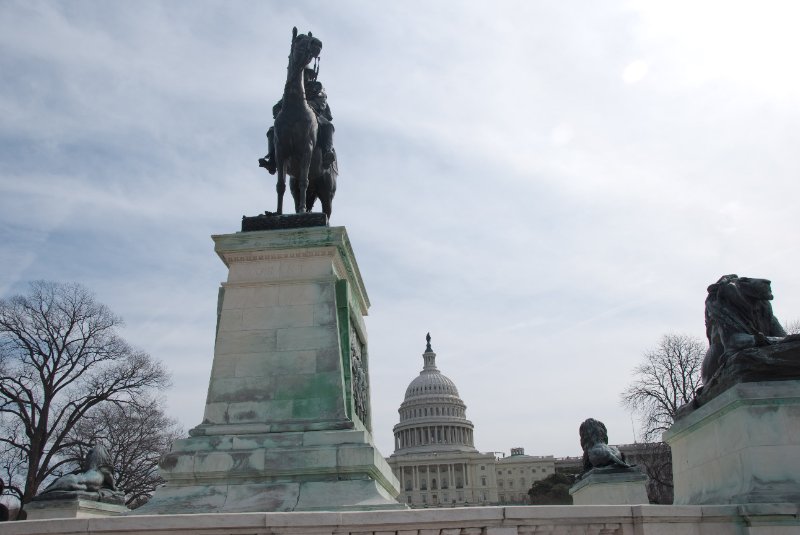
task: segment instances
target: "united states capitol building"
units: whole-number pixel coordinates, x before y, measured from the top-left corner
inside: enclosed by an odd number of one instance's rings
[[[421,372],[407,387],[404,400],[399,409],[399,423],[394,426],[395,451],[387,460],[401,486],[401,495],[397,498],[413,507],[446,507],[470,505],[522,504],[528,500],[527,492],[533,483],[554,473],[556,460],[553,456],[525,456],[523,448],[511,448],[511,456],[498,458],[494,452],[484,453],[477,451],[474,445],[474,427],[466,414],[466,405],[460,397],[455,383],[441,372],[436,365],[436,354],[432,349],[428,334],[426,351],[422,355],[424,364]]]

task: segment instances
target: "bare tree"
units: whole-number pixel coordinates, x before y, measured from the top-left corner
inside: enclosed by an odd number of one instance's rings
[[[783,326],[785,331],[788,335],[796,334],[800,334],[800,320],[795,320],[791,321],[786,321]]]
[[[123,321],[104,305],[97,302],[91,292],[79,285],[39,281],[31,284],[28,294],[0,299],[0,455],[0,465],[12,494],[17,496],[23,506],[35,496],[41,484],[68,462],[67,449],[74,445],[71,432],[88,412],[104,403],[113,402],[124,405],[152,389],[168,386],[168,373],[145,352],[132,347],[117,334]]]
[[[165,482],[158,474],[158,462],[161,456],[169,451],[174,440],[182,437],[184,433],[178,422],[165,414],[163,399],[146,398],[132,403],[121,404],[109,403],[101,404],[90,411],[79,421],[70,434],[71,444],[66,453],[72,461],[67,466],[77,469],[93,444],[101,443],[106,447],[115,468],[115,480],[117,488],[126,494],[126,503],[131,509],[143,505],[151,497],[157,486]]]
[[[672,425],[678,408],[691,400],[700,383],[700,371],[706,349],[705,345],[697,339],[686,335],[669,334],[662,337],[657,347],[644,353],[643,360],[633,371],[634,380],[621,395],[621,404],[639,416],[645,441],[660,440],[660,434]]]
[[[672,472],[671,450],[668,444],[661,442],[646,442],[624,445],[618,445],[619,450],[625,455],[626,462],[640,466],[648,476],[647,491],[649,502],[655,504],[672,504],[674,491]]]

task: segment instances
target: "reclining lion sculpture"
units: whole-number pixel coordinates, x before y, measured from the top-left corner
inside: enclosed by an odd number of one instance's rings
[[[783,341],[787,334],[773,314],[770,302],[773,298],[770,280],[764,279],[742,277],[732,274],[723,276],[714,284],[709,286],[705,306],[706,333],[709,341],[709,348],[704,359],[701,372],[703,381],[706,385],[729,356],[740,350],[768,345]]]
[[[581,423],[579,430],[580,441],[583,452],[583,474],[595,468],[605,468],[611,470],[630,470],[634,467],[627,463],[623,454],[616,447],[608,445],[608,437],[606,425],[592,417]]]
[[[104,489],[116,493],[117,489],[113,477],[114,471],[113,464],[109,455],[104,447],[99,444],[90,449],[83,463],[82,472],[69,474],[59,477],[41,492],[39,496],[58,491],[68,491],[98,492]]]

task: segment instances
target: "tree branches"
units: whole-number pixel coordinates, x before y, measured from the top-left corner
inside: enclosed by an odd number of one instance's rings
[[[672,425],[678,408],[691,400],[700,383],[700,371],[706,348],[698,339],[684,335],[668,334],[663,337],[656,348],[645,352],[641,363],[633,369],[634,380],[622,394],[622,404],[639,417],[645,440],[660,440],[660,434]]]
[[[31,284],[28,293],[0,300],[0,437],[0,469],[8,474],[9,488],[23,489],[20,498],[23,503],[30,501],[43,481],[66,460],[67,449],[73,445],[72,430],[91,410],[108,402],[125,404],[143,396],[151,389],[168,386],[169,379],[164,367],[145,353],[132,347],[117,334],[122,320],[94,298],[90,291],[79,285],[39,281]]]

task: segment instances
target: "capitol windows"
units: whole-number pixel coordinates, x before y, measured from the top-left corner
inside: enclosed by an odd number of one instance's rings
[[[420,481],[420,489],[423,490],[427,490],[427,480],[424,478],[423,477]]]
[[[458,501],[463,502],[464,500],[464,494],[463,492],[459,492],[457,493],[458,499]]]
[[[485,470],[485,466],[481,465],[483,466],[480,466],[480,470],[483,470],[481,471]]]
[[[433,490],[437,489],[437,481],[434,477],[431,481],[431,489]]]
[[[502,502],[505,501],[505,496],[504,494],[500,494],[499,496],[499,500]]]
[[[426,494],[422,494],[421,497],[422,504],[427,503],[427,496]]]
[[[412,483],[411,480],[406,480],[405,489],[407,491],[409,491],[413,489]]]
[[[412,503],[412,497],[411,495],[407,495],[407,503]]]
[[[509,487],[512,488],[514,487],[514,482],[513,480],[509,480]]]
[[[487,484],[487,482],[486,477],[481,477],[481,482],[482,486],[486,486]]]
[[[504,484],[502,480],[499,480],[498,482],[498,486],[499,488],[503,488]]]
[[[525,483],[525,478],[523,477],[521,478],[520,479],[520,486],[523,487],[524,487],[526,482]]]

